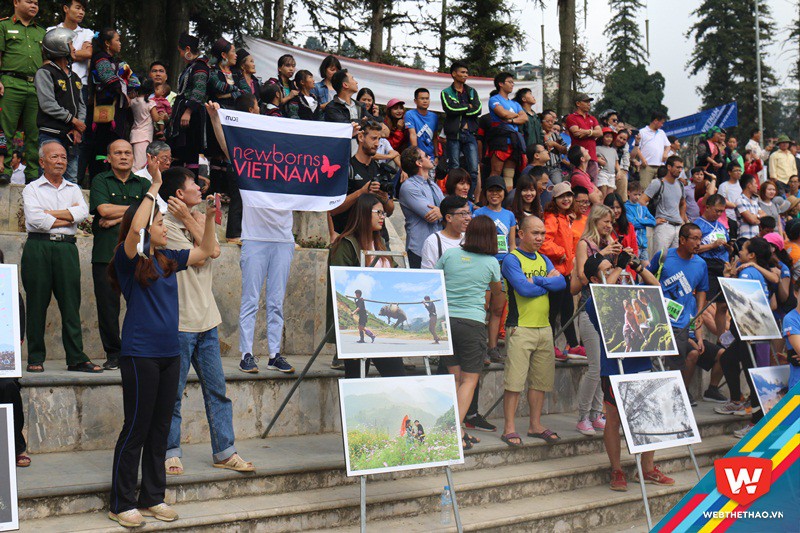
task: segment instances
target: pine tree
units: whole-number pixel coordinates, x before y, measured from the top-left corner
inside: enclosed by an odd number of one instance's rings
[[[636,12],[645,6],[641,0],[608,0],[612,16],[604,31],[607,38],[609,52],[608,63],[612,70],[618,68],[624,69],[633,65],[639,66],[645,63],[646,51],[642,45],[643,39],[636,21]]]
[[[509,4],[504,0],[456,0],[449,12],[451,22],[450,27],[460,29],[454,40],[462,40],[462,60],[469,64],[471,75],[493,76],[501,69],[512,67],[502,58],[509,52],[524,42],[523,34],[517,21],[513,19]]]
[[[690,29],[687,36],[695,38],[695,47],[689,62],[690,74],[707,73],[707,80],[698,90],[705,107],[711,107],[728,103],[735,100],[738,104],[740,129],[748,131],[757,125],[757,93],[754,0],[704,0],[693,14],[700,19]],[[776,82],[773,70],[764,59],[763,51],[768,46],[775,31],[768,5],[762,1],[759,6],[760,14],[760,42],[762,53],[761,69],[762,79],[762,95],[766,100],[768,91]],[[765,129],[770,130],[771,118],[765,113]]]

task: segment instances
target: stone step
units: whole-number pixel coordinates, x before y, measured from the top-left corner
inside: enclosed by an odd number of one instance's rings
[[[113,449],[122,425],[122,395],[119,371],[108,371],[101,374],[88,374],[51,369],[42,374],[25,374],[21,381],[29,451],[33,453],[45,453]],[[238,359],[222,358],[227,384],[227,395],[233,401],[234,429],[238,440],[260,437],[296,380],[296,376],[267,371],[263,363],[260,374],[246,374],[238,370]],[[331,356],[319,356],[270,434],[276,436],[304,435],[337,432],[340,428],[338,381],[344,374],[329,368]],[[182,402],[182,437],[185,444],[209,442],[209,433],[200,386],[192,368]],[[577,408],[576,399],[578,383],[586,367],[584,363],[569,363],[557,366],[554,393],[548,394],[544,408],[545,413],[569,412]],[[501,395],[503,378],[502,365],[492,365],[483,374],[480,405],[483,413]],[[294,356],[287,358],[299,373],[309,360],[309,356]],[[424,373],[423,360],[415,359],[416,373]],[[522,400],[519,413],[527,415],[527,404]]]
[[[258,472],[245,475],[210,467],[210,450],[208,445],[188,445],[183,448],[185,475],[168,477],[167,501],[183,504],[223,498],[242,497],[254,494],[281,494],[352,485],[356,479],[346,477],[343,462],[342,441],[339,433],[313,436],[242,440],[237,442],[237,449],[243,457],[254,462]],[[466,464],[454,468],[466,485],[459,483],[460,501],[479,502],[482,487],[492,487],[496,498],[512,498],[523,493],[542,493],[607,482],[608,468],[601,435],[589,439],[574,431],[574,415],[544,415],[543,422],[562,436],[562,441],[552,447],[537,439],[526,439],[523,448],[511,448],[501,442],[497,433],[480,433],[482,442],[466,453]],[[110,488],[110,474],[113,455],[110,450],[34,455],[31,468],[18,469],[21,520],[25,520],[98,511],[106,507]],[[698,459],[703,465],[727,452],[736,441],[722,432],[731,428],[732,419],[699,411],[697,418],[704,440],[696,449]],[[666,472],[678,471],[690,467],[685,449],[658,454]],[[370,482],[381,483],[431,476],[439,470],[409,471],[370,477]],[[434,476],[433,489],[441,490],[443,475]],[[426,496],[428,506],[435,504],[436,490]],[[553,487],[540,482],[551,478],[559,480]],[[495,481],[487,481],[487,470]]]

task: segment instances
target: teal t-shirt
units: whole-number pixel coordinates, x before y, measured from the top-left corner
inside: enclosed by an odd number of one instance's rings
[[[484,322],[486,314],[484,306],[485,302],[485,293],[489,283],[501,281],[500,265],[494,256],[473,253],[465,251],[459,246],[445,251],[436,263],[435,268],[443,270],[445,279],[449,316]]]

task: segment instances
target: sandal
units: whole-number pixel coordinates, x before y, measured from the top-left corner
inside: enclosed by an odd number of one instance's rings
[[[535,433],[529,432],[526,434],[530,437],[533,437],[542,439],[549,445],[553,445],[561,440],[559,436],[554,432],[549,429],[545,429],[542,433]]]
[[[181,461],[179,457],[171,457],[166,459],[165,463],[166,475],[181,475],[185,472]]]
[[[462,438],[463,446],[462,444],[462,449],[465,451],[472,449],[473,445],[469,436],[465,434],[464,434]]]
[[[511,447],[522,447],[523,443],[521,437],[518,433],[514,432],[515,433],[510,433],[501,435],[501,440]],[[513,439],[515,439],[519,442],[513,442]]]
[[[103,369],[98,365],[95,364],[90,361],[86,361],[75,365],[69,365],[67,368],[68,371],[78,372],[93,373],[102,373]]]
[[[254,472],[255,470],[253,463],[245,461],[235,452],[227,461],[218,463],[216,462],[212,464],[216,468],[229,469],[238,472]]]
[[[24,453],[16,456],[16,466],[22,468],[30,466],[31,462],[31,458],[25,454]]]
[[[44,369],[43,364],[28,364],[27,367],[27,372],[32,373],[43,373]]]
[[[481,442],[480,439],[481,438],[476,437],[473,435],[467,435],[467,437],[472,444],[476,444]]]

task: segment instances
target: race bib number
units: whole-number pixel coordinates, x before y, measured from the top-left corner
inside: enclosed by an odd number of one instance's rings
[[[505,235],[497,235],[498,249],[498,253],[508,253],[508,245],[507,236]]]
[[[669,316],[672,321],[677,321],[680,317],[684,309],[683,305],[675,301],[668,298],[664,298],[667,310]]]
[[[710,238],[712,243],[718,241],[716,240],[721,240],[725,241],[726,239],[725,234],[721,232],[715,232],[710,234]]]

